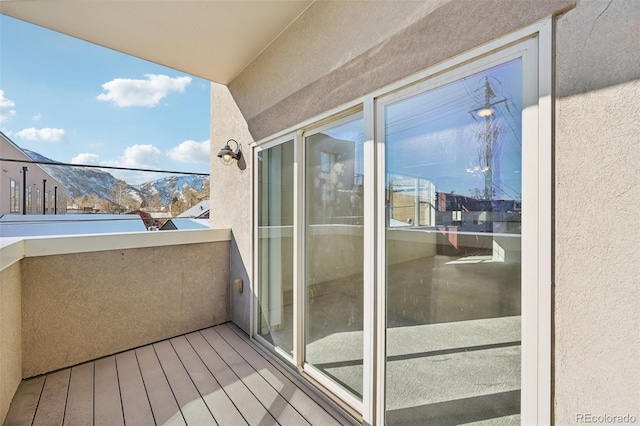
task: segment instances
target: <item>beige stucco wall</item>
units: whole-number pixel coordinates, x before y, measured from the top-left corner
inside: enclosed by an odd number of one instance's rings
[[[640,150],[640,5],[636,0],[580,1],[576,8],[558,19],[556,25],[556,41],[555,230],[555,389],[554,405],[556,425],[575,424],[577,413],[633,415],[640,421],[640,284],[638,269],[640,262],[640,233],[633,219],[640,208],[640,177],[638,166]]]
[[[15,392],[22,378],[21,316],[20,264],[20,263],[17,262],[0,272],[0,420],[4,419]]]
[[[372,2],[317,2],[304,13],[299,20],[269,46],[245,71],[228,85],[248,123],[249,129],[255,140],[259,140],[436,64],[538,20],[574,6],[575,0],[524,1],[500,0],[456,0],[415,3],[390,1]],[[414,14],[410,17],[401,15],[410,11]]]
[[[212,228],[232,228],[232,237],[230,249],[229,288],[235,279],[243,279],[244,291],[240,293],[230,289],[230,319],[248,333],[250,324],[250,308],[251,282],[250,277],[252,253],[252,173],[252,151],[250,145],[253,139],[247,128],[247,123],[226,86],[212,82],[211,89],[211,149],[212,153],[210,173],[212,181],[210,195],[211,205],[210,220]],[[242,145],[243,159],[228,166],[223,165],[215,155],[224,145],[228,139],[233,139]],[[235,150],[235,144],[231,143],[230,147]]]
[[[275,103],[319,79],[421,18],[451,0],[411,1],[404,0],[388,1],[366,0],[354,2],[316,2],[297,20],[255,59],[229,86],[237,102],[246,118],[250,119]]]
[[[229,242],[195,244],[79,253],[25,258],[21,264],[22,294],[22,331],[23,377],[29,377],[220,323],[228,321]]]

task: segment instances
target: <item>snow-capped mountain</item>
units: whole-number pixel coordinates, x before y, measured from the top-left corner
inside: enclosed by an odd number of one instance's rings
[[[189,189],[193,191],[200,192],[205,188],[205,184],[209,179],[208,177],[192,175],[177,175],[160,179],[142,184],[135,187],[142,193],[146,199],[157,194],[160,198],[161,203],[164,205],[170,204],[173,198],[176,197],[179,199],[184,198],[185,190]]]
[[[208,183],[209,177],[205,176],[185,175],[177,175],[149,182],[139,185],[129,185],[125,181],[117,179],[109,173],[100,169],[72,166],[39,165],[68,189],[69,199],[87,196],[94,194],[101,198],[117,204],[120,197],[129,197],[139,202],[143,202],[152,205],[158,198],[161,205],[170,205],[173,199],[183,200],[191,193],[201,193]],[[33,160],[54,163],[59,163],[33,151],[22,149]]]

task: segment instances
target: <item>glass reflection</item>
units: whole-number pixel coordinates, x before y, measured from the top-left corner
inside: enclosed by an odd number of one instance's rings
[[[258,232],[259,272],[260,282],[259,293],[258,334],[291,355],[293,350],[293,159],[294,151],[293,140],[258,153]]]
[[[385,106],[386,185],[387,354],[386,375],[386,424],[455,424],[479,422],[497,424],[519,424],[520,396],[520,313],[521,135],[522,86],[521,60],[518,59]]]
[[[358,118],[307,137],[305,141],[306,173],[305,184],[306,240],[306,361],[336,381],[344,388],[361,398],[362,392],[363,266],[363,118]]]

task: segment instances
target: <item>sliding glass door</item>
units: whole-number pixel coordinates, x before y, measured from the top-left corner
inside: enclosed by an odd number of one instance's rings
[[[309,365],[334,381],[357,398],[362,399],[363,349],[363,195],[363,145],[364,141],[363,120],[360,114],[342,119],[307,133],[304,138],[305,160],[305,299],[305,361]]]
[[[260,285],[259,293],[257,334],[288,355],[293,356],[294,282],[293,278],[294,266],[293,226],[294,212],[294,140],[289,140],[257,153],[257,182],[258,200],[257,211],[258,233],[258,273]]]
[[[477,422],[520,424],[521,352],[521,298],[522,150],[523,60],[518,58],[475,72],[408,89],[380,101],[380,129],[383,134],[385,150],[385,228],[386,312],[385,417],[387,425],[464,424]]]
[[[255,334],[354,413],[360,411],[366,423],[395,425],[516,424],[538,418],[541,371],[540,356],[540,303],[550,300],[541,285],[549,270],[542,270],[546,233],[550,233],[547,206],[541,205],[550,184],[539,171],[548,166],[539,158],[551,144],[542,144],[539,134],[538,40],[533,36],[475,59],[469,58],[374,95],[351,107],[358,113],[323,117],[316,122],[256,148],[257,294]]]

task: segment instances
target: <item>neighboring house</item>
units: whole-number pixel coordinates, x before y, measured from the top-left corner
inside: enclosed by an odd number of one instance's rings
[[[65,215],[3,215],[0,219],[0,238],[5,238],[39,236],[99,234],[114,233],[139,232],[148,230],[140,216],[134,215],[98,214],[67,214]]]
[[[200,229],[206,229],[210,228],[210,223],[209,219],[201,219],[183,218],[177,217],[167,221],[165,224],[160,227],[160,230],[177,230]]]
[[[30,164],[31,158],[8,137],[0,131],[0,159],[24,160],[25,163],[18,162],[0,161],[1,168],[0,181],[1,194],[0,199],[0,214],[25,214],[29,215],[42,214],[46,215],[53,214],[65,214],[67,207],[67,190],[63,185],[46,172],[43,168],[36,164]]]
[[[458,424],[465,423],[536,424],[611,423],[640,417],[640,354],[637,230],[628,223],[638,209],[640,76],[640,8],[635,0],[591,1],[436,0],[432,1],[389,1],[207,2],[206,13],[192,1],[172,10],[165,2],[56,2],[0,2],[1,12],[211,80],[211,201],[217,207],[209,213],[212,228],[231,228],[229,319],[364,424]],[[432,205],[425,228],[398,226],[412,216],[390,217],[394,183],[413,180],[425,188],[424,203]],[[478,252],[468,256],[449,250],[458,245],[457,235],[446,227],[467,220],[458,209],[437,209],[438,193],[476,198],[477,227],[470,232]],[[489,198],[514,207],[509,230],[483,226],[490,216],[480,200]],[[240,143],[241,160],[226,167],[214,155],[231,139]],[[239,278],[250,291],[231,290]],[[602,214],[608,205],[616,205],[616,215]]]
[[[209,219],[209,208],[210,210],[209,204],[210,204],[209,200],[204,200],[180,214],[176,217],[186,218],[205,219]]]
[[[191,229],[203,229],[210,228],[209,215],[209,200],[204,200],[176,217],[168,220],[160,228],[160,230],[173,230],[180,229],[178,230]]]

